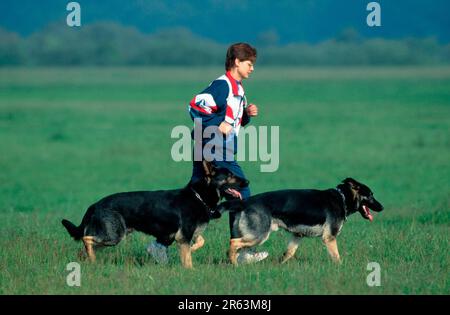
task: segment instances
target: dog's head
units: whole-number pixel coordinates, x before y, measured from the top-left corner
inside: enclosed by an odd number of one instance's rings
[[[232,172],[225,168],[218,168],[212,163],[204,160],[203,163],[205,178],[206,183],[211,187],[219,190],[221,197],[230,196],[236,198],[240,198],[240,193],[237,191],[241,188],[248,186],[249,181],[241,178],[233,174]]]
[[[358,211],[362,216],[362,217],[371,221],[373,220],[373,216],[370,211],[371,210],[378,212],[382,211],[384,207],[381,203],[376,200],[371,189],[367,186],[357,181],[352,178],[347,178],[337,187],[345,192],[346,198],[351,198],[352,207],[350,207],[349,212],[352,213]]]

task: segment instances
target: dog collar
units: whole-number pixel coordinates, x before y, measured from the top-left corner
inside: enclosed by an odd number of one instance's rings
[[[209,213],[212,213],[213,211],[204,201],[201,197],[199,193],[195,191],[191,186],[190,189],[194,192],[195,196],[205,207]]]
[[[341,196],[343,201],[344,213],[345,218],[344,219],[346,222],[347,218],[347,210],[345,196],[342,191],[338,188],[335,188],[335,189]]]

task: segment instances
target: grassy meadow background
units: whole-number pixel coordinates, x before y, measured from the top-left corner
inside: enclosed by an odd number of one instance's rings
[[[332,264],[319,238],[303,240],[294,259],[282,266],[276,262],[287,245],[288,235],[283,231],[276,232],[259,248],[270,251],[270,257],[262,263],[234,268],[227,262],[228,216],[210,223],[204,234],[206,245],[193,255],[194,271],[181,268],[176,245],[170,248],[171,263],[167,266],[159,266],[145,253],[145,245],[154,238],[137,232],[117,246],[99,251],[96,265],[78,260],[77,253],[83,244],[73,241],[59,222],[65,217],[78,225],[88,206],[108,194],[123,191],[179,188],[187,184],[191,171],[191,162],[174,162],[171,158],[171,129],[178,125],[192,126],[187,110],[187,103],[210,82],[222,73],[222,68],[199,69],[171,68],[0,68],[0,294],[450,294],[449,269],[450,91],[450,68],[257,68],[251,79],[244,83],[249,101],[259,104],[260,115],[252,121],[255,126],[280,126],[280,164],[277,173],[263,173],[259,171],[262,161],[241,163],[250,181],[253,193],[286,188],[332,188],[346,177],[352,177],[369,185],[386,208],[371,223],[357,214],[350,217],[337,241],[343,262],[340,266]],[[81,287],[66,286],[66,265],[72,261],[81,262]],[[368,262],[378,262],[381,267],[381,287],[369,287],[366,282]]]

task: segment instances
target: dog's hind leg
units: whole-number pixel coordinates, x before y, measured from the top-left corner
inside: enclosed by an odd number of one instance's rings
[[[248,247],[252,247],[260,243],[262,241],[257,239],[251,240],[246,240],[243,238],[234,238],[230,240],[230,246],[228,254],[229,256],[230,261],[233,265],[237,265],[238,264],[237,260],[239,248],[240,249]]]
[[[94,246],[94,237],[92,236],[84,236],[82,239],[89,259],[91,262],[95,262],[96,258],[93,246]]]
[[[281,263],[284,263],[294,256],[299,245],[299,243],[301,239],[301,237],[294,235],[288,244],[288,245],[287,249],[282,258]]]
[[[191,247],[189,242],[181,241],[179,242],[178,242],[180,253],[181,262],[184,268],[193,269],[192,262]]]
[[[195,238],[194,243],[191,247],[191,252],[193,252],[204,246],[205,241],[204,238],[200,235],[199,235]]]

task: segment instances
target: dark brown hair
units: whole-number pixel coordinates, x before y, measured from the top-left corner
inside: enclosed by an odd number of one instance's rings
[[[240,60],[241,61],[249,60],[253,62],[255,62],[257,56],[257,52],[255,48],[250,45],[246,43],[235,43],[228,48],[225,63],[225,68],[227,71],[231,69],[234,65],[234,63],[236,58]]]

